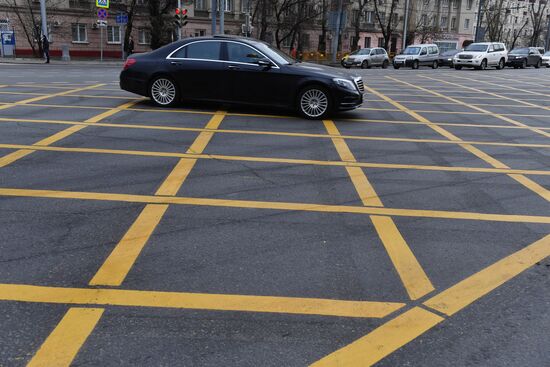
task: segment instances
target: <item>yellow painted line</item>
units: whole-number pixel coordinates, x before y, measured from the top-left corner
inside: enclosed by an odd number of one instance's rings
[[[89,283],[91,285],[99,285],[120,286],[132,266],[139,255],[168,208],[168,205],[162,205],[152,204],[146,206],[118,244]]]
[[[508,89],[512,89],[517,92],[512,94],[521,94],[525,93],[535,95],[547,97],[549,92],[547,90],[546,93],[538,92],[531,90],[522,89],[517,87],[517,85],[513,86],[502,85],[487,81],[468,78],[461,76],[463,77],[457,77],[458,79],[462,79],[466,80],[475,81],[478,83],[480,83],[498,86],[492,89],[501,91],[503,88]],[[533,105],[533,107],[544,108],[542,109],[550,110],[550,107],[541,106]],[[502,92],[501,94],[506,94],[506,92]],[[502,78],[494,77],[500,79]],[[512,98],[504,97],[510,99]]]
[[[84,121],[87,123],[94,123],[98,122],[119,112],[130,108],[132,106],[139,102],[139,100],[135,100],[123,104],[117,107],[113,108],[111,108],[107,111],[98,115],[92,117]]]
[[[365,336],[312,364],[311,367],[339,367],[362,366],[371,366],[401,347],[427,331],[444,320],[442,317],[418,307],[415,307],[410,310],[400,315],[381,326]]]
[[[5,91],[1,91],[0,94],[9,95],[30,95],[41,96],[50,95],[47,93],[39,93],[21,92],[15,92]]]
[[[143,156],[148,157],[184,158],[191,159],[207,159],[231,161],[239,161],[269,163],[277,163],[297,165],[333,166],[346,167],[357,167],[381,169],[398,169],[455,172],[478,173],[513,174],[539,175],[546,176],[550,175],[550,171],[542,170],[534,170],[472,167],[448,166],[411,165],[401,164],[392,164],[368,162],[354,162],[332,161],[309,160],[265,157],[237,156],[233,156],[210,154],[196,154],[169,152],[137,151],[131,150],[121,150],[90,148],[75,148],[51,146],[18,145],[16,144],[0,144],[0,148],[9,149],[26,149],[40,151],[48,151],[72,153],[88,153]]]
[[[414,300],[418,299],[435,290],[427,275],[399,231],[393,220],[389,217],[371,215],[371,219],[380,238],[385,247],[387,252],[399,275],[410,298]]]
[[[5,188],[0,188],[0,196],[48,198],[57,199],[70,199],[124,202],[154,204],[166,204],[223,207],[264,209],[292,211],[363,214],[410,217],[433,218],[464,220],[493,221],[500,222],[550,224],[550,216],[541,216],[502,214],[429,210],[376,207],[316,204],[284,202],[276,202],[203,198],[121,194],[51,190],[40,190]]]
[[[312,364],[313,367],[330,366],[371,366],[416,338],[443,321],[445,320],[436,314],[418,307],[414,307],[384,324],[365,336]],[[550,234],[543,238],[488,267],[443,291],[423,303],[427,307],[446,315],[451,316],[515,277],[539,262],[550,256]]]
[[[397,138],[389,137],[372,136],[350,135],[341,135],[337,136],[328,134],[300,133],[270,131],[256,130],[216,129],[216,133],[229,134],[256,135],[284,136],[293,137],[300,137],[326,139],[337,137],[341,137],[345,139],[354,140],[383,141],[408,142],[421,143],[446,144],[460,144],[465,143],[475,145],[538,148],[550,148],[550,144],[509,143],[485,141],[454,141],[438,139]],[[122,129],[145,129],[152,130],[175,131],[207,132],[213,130],[209,128],[198,128],[155,125],[116,123],[98,123],[63,120],[21,119],[23,118],[0,118],[0,122],[22,122],[42,124],[82,125],[87,126],[92,124],[96,126],[117,128]],[[416,123],[420,125],[425,125],[422,123]],[[442,124],[433,124],[437,126]]]
[[[57,142],[85,128],[88,125],[74,125],[57,133],[56,133],[33,144],[34,145],[26,146],[18,151],[10,153],[0,159],[0,168],[4,167],[32,153],[37,150],[43,150],[48,146]],[[112,115],[137,102],[131,102],[123,104],[123,105],[86,120],[85,123],[90,124],[99,121],[104,118]]]
[[[71,363],[99,320],[104,310],[93,308],[70,308],[58,325],[48,337],[34,356],[26,367],[70,366]]]
[[[415,300],[425,295],[434,289],[432,284],[395,224],[391,217],[373,216],[369,216],[396,270],[399,275],[406,290],[411,299]],[[383,204],[363,170],[357,167],[347,167],[348,174],[364,206],[371,207],[383,207]],[[334,137],[332,141],[342,161],[355,162],[355,158],[348,146],[343,138]],[[329,120],[324,120],[323,122],[326,129],[329,134],[338,136],[340,133],[333,121]]]
[[[404,307],[404,303],[386,302],[356,301],[310,298],[262,296],[241,295],[150,291],[95,288],[68,288],[12,284],[0,284],[0,300],[9,301],[109,306],[144,307],[228,311],[256,312],[350,317],[365,318],[382,318]]]
[[[550,235],[548,235],[519,251],[493,264],[444,291],[424,302],[425,305],[433,309],[450,316],[454,314],[516,276],[550,255]]]
[[[542,135],[546,137],[550,137],[550,133],[539,129],[534,128],[505,116],[502,114],[494,113],[490,111],[486,110],[474,105],[470,105],[461,101],[448,97],[446,98],[454,102],[481,112],[491,114],[495,117],[502,120],[512,124],[518,126],[525,128],[538,134]],[[492,95],[501,97],[510,100],[526,104],[532,107],[541,107],[530,103],[507,97],[498,95],[493,93],[489,93]],[[453,83],[443,80],[432,78],[425,77],[427,78],[436,81],[444,83],[448,83],[452,85],[467,89],[474,89],[474,88],[463,86],[459,84]],[[397,79],[390,78],[399,82]],[[402,82],[400,83],[407,84],[406,82]],[[438,92],[430,92],[435,94]],[[420,90],[424,90],[423,88]]]
[[[96,84],[90,86],[74,89],[72,88],[63,92],[55,93],[47,95],[39,96],[12,103],[0,106],[0,110],[2,110],[16,106],[25,105],[50,98],[66,95],[67,94],[79,92],[85,90],[94,89],[104,84]]]
[[[545,200],[550,201],[550,191],[537,183],[526,177],[522,175],[518,174],[511,174],[507,175],[509,176],[521,184],[537,194],[544,198]]]
[[[504,169],[508,169],[509,167],[503,163],[492,157],[470,144],[465,143],[458,137],[439,126],[431,124],[429,120],[404,106],[394,101],[390,98],[376,91],[371,89],[371,91],[381,98],[385,99],[396,107],[402,110],[419,121],[424,123],[435,131],[446,137],[450,140],[458,141],[462,142],[461,147],[475,155],[475,156],[496,168]],[[534,191],[533,189],[533,185],[524,185],[524,187],[528,188],[540,196],[546,199],[550,196],[550,192],[539,185]],[[420,90],[425,90],[421,87],[414,87]],[[405,84],[409,84],[408,83],[395,80]],[[370,89],[369,87],[365,86],[365,89]],[[516,179],[516,181],[522,183],[522,182]]]

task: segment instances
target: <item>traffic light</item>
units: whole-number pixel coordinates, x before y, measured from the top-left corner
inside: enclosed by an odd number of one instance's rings
[[[177,27],[181,27],[181,9],[177,8],[175,10],[175,16],[174,20],[175,24]]]
[[[181,26],[185,26],[188,22],[188,14],[187,16],[188,10],[184,8],[182,8],[180,14],[181,12]]]

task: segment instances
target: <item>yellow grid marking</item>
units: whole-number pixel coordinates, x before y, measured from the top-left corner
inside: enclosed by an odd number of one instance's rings
[[[31,149],[34,151],[48,151],[72,153],[88,153],[143,156],[148,157],[163,157],[197,159],[207,159],[233,161],[241,161],[267,163],[278,163],[298,165],[332,166],[349,167],[358,167],[384,169],[396,169],[435,171],[454,172],[510,174],[518,174],[539,175],[546,176],[550,175],[550,171],[542,170],[537,170],[502,168],[494,168],[447,166],[412,165],[402,164],[393,164],[369,162],[359,162],[325,161],[281,158],[241,156],[231,156],[211,154],[196,154],[169,152],[161,152],[105,149],[91,148],[72,148],[53,146],[15,145],[17,144],[0,144],[0,148],[11,149]]]
[[[393,137],[350,135],[343,135],[337,136],[329,134],[302,133],[256,130],[217,129],[215,133],[246,135],[266,135],[277,136],[300,137],[327,139],[337,137],[341,137],[345,139],[352,140],[387,141],[423,143],[448,144],[460,144],[464,143],[477,145],[538,148],[550,148],[550,144],[511,143],[507,143],[486,141],[454,141],[438,139],[428,139]],[[181,131],[202,132],[209,131],[212,129],[206,128],[180,127],[172,126],[155,125],[118,123],[97,123],[63,120],[24,119],[18,118],[0,118],[0,122],[20,122],[40,124],[82,125],[87,126],[91,125],[124,129],[141,129],[152,130],[175,131]],[[419,125],[425,125],[422,123],[416,123]],[[433,124],[437,126],[442,124]]]
[[[275,313],[370,318],[382,318],[404,307],[404,303],[386,302],[357,301],[309,298],[241,295],[153,291],[94,288],[69,288],[13,284],[0,284],[0,300],[9,301],[88,305],[142,307],[186,309]]]
[[[352,343],[312,364],[311,367],[339,367],[362,366],[371,366],[436,325],[444,320],[442,317],[418,307],[414,308],[396,317],[370,333]]]
[[[16,106],[25,105],[35,102],[51,98],[81,91],[96,88],[105,84],[97,84],[89,86],[75,89],[72,88],[66,91],[47,95],[34,97],[29,99],[27,99],[20,101],[7,104],[0,106],[0,110],[2,110]]]
[[[525,93],[533,95],[548,97],[548,93],[544,94],[540,92],[518,88],[517,86],[513,86],[502,85],[490,82],[484,80],[480,80],[463,77],[459,77],[455,77],[459,79],[469,80],[497,86],[497,88],[493,88],[493,90],[498,90],[499,92],[502,88],[511,89],[521,93],[514,93],[519,94]],[[519,101],[505,96],[500,96],[497,94],[491,93],[492,95],[497,96],[516,101]],[[550,107],[535,105],[531,106],[540,108],[550,110]],[[494,77],[500,79],[502,78]],[[489,89],[488,87],[484,89]],[[479,90],[483,92],[485,91]]]
[[[509,167],[503,163],[483,152],[479,149],[469,144],[465,143],[458,137],[439,126],[433,124],[426,118],[402,105],[383,94],[365,85],[365,89],[370,91],[379,97],[384,99],[396,107],[407,113],[419,121],[424,123],[435,131],[446,137],[450,140],[459,141],[463,143],[459,145],[462,147],[484,161],[496,168],[507,169]],[[525,187],[540,196],[546,199],[550,196],[550,191],[539,185],[535,190],[533,190],[534,186],[530,184],[526,185],[516,179],[515,180],[522,184]],[[425,88],[413,86],[420,90],[425,90]],[[408,83],[395,80],[401,83],[408,84]]]
[[[92,331],[99,320],[104,310],[91,308],[71,308],[68,311],[55,329],[49,336],[26,367],[69,366],[81,347]]]
[[[89,283],[91,285],[99,285],[120,286],[126,276],[156,227],[159,223],[168,208],[168,205],[161,205],[149,204],[143,210],[100,268]]]
[[[434,290],[434,288],[429,279],[403,237],[394,223],[392,218],[379,216],[369,216],[378,234],[378,235],[388,254],[410,298],[414,300],[419,298]],[[347,171],[354,186],[364,206],[370,207],[372,206],[383,207],[383,203],[378,196],[374,188],[361,168],[357,167],[347,167]],[[334,137],[332,141],[341,159],[344,161],[355,162],[355,157],[342,137]],[[333,121],[329,120],[324,120],[323,122],[326,129],[329,134],[338,136],[340,133]]]
[[[546,137],[550,137],[550,133],[548,132],[533,128],[525,124],[509,118],[501,114],[492,112],[481,108],[475,105],[468,105],[467,103],[457,100],[453,98],[442,96],[445,98],[459,104],[479,111],[485,113],[490,114],[497,118],[510,123],[514,125],[522,127],[541,135]],[[475,89],[470,87],[434,78],[425,77],[427,78],[436,81],[444,83],[448,83],[452,85],[460,87],[464,89]],[[522,103],[524,103],[531,107],[546,108],[531,103],[525,102],[515,99],[509,97],[501,96],[503,98]],[[395,81],[406,84],[410,83],[402,82],[393,78],[389,78]],[[498,96],[499,95],[492,93],[488,93],[492,95]],[[434,95],[439,93],[431,91]],[[421,89],[424,90],[424,88]]]
[[[419,307],[415,307],[384,324],[365,336],[312,364],[312,367],[329,366],[371,366],[443,321],[442,317]],[[544,259],[550,255],[550,234],[543,238],[486,268],[441,292],[423,303],[424,305],[449,316],[456,313]]]
[[[41,190],[6,188],[0,188],[0,196],[49,198],[128,202],[135,203],[162,204],[189,205],[220,207],[264,209],[332,213],[367,214],[393,216],[449,219],[525,223],[533,223],[550,224],[550,216],[542,216],[464,212],[433,210],[410,209],[337,205],[330,205],[284,202],[273,202],[246,200],[216,199],[208,198],[182,197],[124,194],[52,190]]]

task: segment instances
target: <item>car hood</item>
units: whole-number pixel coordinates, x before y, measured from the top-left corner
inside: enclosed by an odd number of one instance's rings
[[[481,54],[485,53],[485,51],[464,51],[456,54],[455,56],[462,55],[468,55],[477,56]]]
[[[345,78],[352,80],[353,78],[358,76],[356,74],[344,71],[344,70],[333,67],[318,64],[310,63],[296,63],[288,66],[293,69],[306,71],[317,74],[317,75],[336,78],[336,77]]]

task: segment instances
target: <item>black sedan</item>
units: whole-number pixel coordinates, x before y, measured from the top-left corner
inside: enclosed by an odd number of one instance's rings
[[[539,52],[537,48],[533,47],[522,48],[514,49],[508,53],[508,60],[505,65],[516,68],[525,68],[528,66],[533,66],[538,69],[542,64],[542,56]]]
[[[163,106],[172,106],[183,100],[193,100],[265,106],[272,106],[296,109],[304,118],[315,119],[324,118],[333,111],[354,109],[362,104],[364,88],[362,78],[353,76],[345,71],[320,65],[297,62],[267,43],[247,38],[226,36],[191,38],[173,43],[148,53],[131,56],[126,62],[120,76],[120,85],[122,89],[141,95],[150,97],[156,104]]]
[[[452,68],[453,68],[453,57],[460,51],[455,49],[456,50],[449,50],[444,52],[439,55],[438,64],[440,66],[448,66]]]

